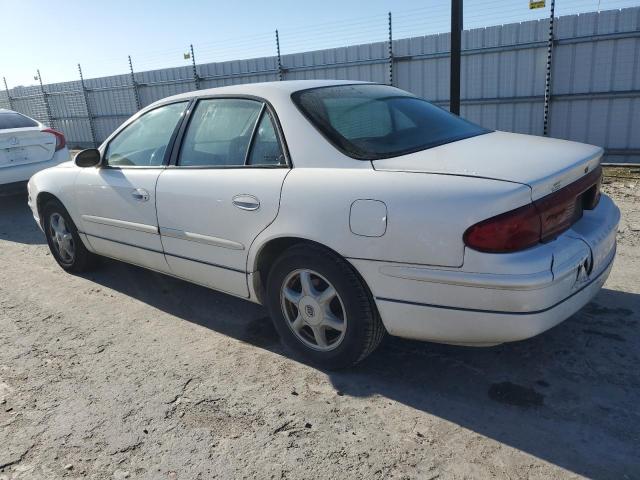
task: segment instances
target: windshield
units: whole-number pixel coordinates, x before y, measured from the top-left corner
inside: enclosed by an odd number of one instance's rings
[[[316,88],[295,92],[292,96],[293,101],[302,112],[329,140],[332,144],[346,154],[356,159],[371,160],[398,156],[490,132],[488,130],[460,118],[424,100],[399,89],[390,86],[370,84],[355,84]]]

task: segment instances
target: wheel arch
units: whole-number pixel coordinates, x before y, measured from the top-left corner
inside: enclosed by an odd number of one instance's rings
[[[38,193],[36,200],[36,206],[40,223],[43,229],[44,227],[43,209],[45,204],[52,200],[58,202],[66,209],[63,202],[55,195],[47,191],[42,191]]]
[[[255,295],[260,304],[264,304],[265,290],[268,275],[271,267],[277,258],[286,250],[296,245],[303,244],[308,244],[322,249],[344,260],[356,274],[369,294],[373,298],[371,291],[366,281],[356,267],[341,254],[332,248],[322,243],[307,238],[295,236],[283,236],[270,239],[260,246],[254,257],[250,278],[252,284],[250,288]]]

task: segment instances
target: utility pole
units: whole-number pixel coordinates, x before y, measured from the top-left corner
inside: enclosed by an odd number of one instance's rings
[[[450,105],[449,110],[456,115],[460,115],[460,95],[461,55],[461,37],[463,25],[463,0],[451,0],[451,25],[450,42],[451,46],[450,59]]]

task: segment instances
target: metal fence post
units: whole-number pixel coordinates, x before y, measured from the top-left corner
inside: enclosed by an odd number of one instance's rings
[[[278,80],[281,81],[284,79],[284,74],[282,66],[281,57],[280,46],[279,37],[279,33],[277,29],[275,31],[276,46],[277,52],[277,58],[278,76]]]
[[[9,106],[11,110],[14,110],[13,103],[8,87],[6,79],[6,77],[3,77],[3,80]]]
[[[92,142],[94,148],[97,147],[97,144],[93,119],[93,118],[89,104],[88,92],[85,85],[82,71],[80,63],[78,64],[78,68],[85,105],[88,117],[89,124]]]
[[[136,111],[140,110],[141,109],[141,105],[138,88],[138,84],[135,78],[134,71],[132,66],[132,62],[130,54],[128,57],[128,61],[129,63],[131,80],[133,88],[135,101],[136,103]]]
[[[392,14],[389,10],[388,15],[388,65],[389,73],[388,71],[389,79],[389,85],[394,85],[393,70],[394,63],[393,58],[393,48],[392,25]]]
[[[461,36],[463,25],[463,0],[451,0],[451,23],[450,42],[451,46],[450,59],[450,98],[449,111],[460,116],[460,100],[461,68]]]
[[[547,136],[549,131],[550,109],[552,81],[552,59],[554,39],[554,24],[555,0],[551,0],[549,31],[547,53],[546,76],[545,82],[544,103],[544,112],[543,135]]]
[[[200,90],[200,79],[197,72],[195,58],[193,46],[191,43],[190,47],[190,51],[192,62],[193,76],[196,90]]]
[[[41,74],[39,69],[37,69],[37,73],[41,92],[45,106],[47,117],[47,126],[53,127],[51,110],[48,97],[48,93],[45,92],[43,85]]]

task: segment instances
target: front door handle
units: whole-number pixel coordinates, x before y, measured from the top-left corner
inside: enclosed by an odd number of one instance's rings
[[[252,195],[246,194],[240,194],[242,195],[237,195],[233,197],[232,202],[236,207],[245,210],[251,211],[259,209],[260,205],[260,202],[258,198]]]
[[[140,188],[139,188],[132,191],[131,195],[135,200],[139,201],[144,202],[148,201],[150,197],[149,192],[144,189]]]

